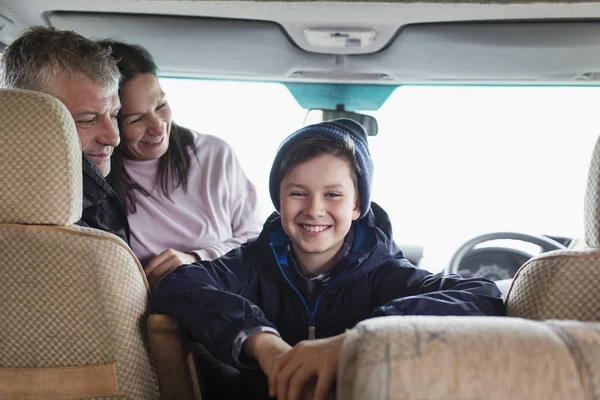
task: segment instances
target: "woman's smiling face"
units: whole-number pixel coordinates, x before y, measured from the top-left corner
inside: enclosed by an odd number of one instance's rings
[[[158,159],[165,154],[168,148],[172,118],[171,111],[164,93],[161,88],[157,77],[151,73],[143,73],[126,82],[121,91],[122,115],[122,146],[126,157],[138,161]]]

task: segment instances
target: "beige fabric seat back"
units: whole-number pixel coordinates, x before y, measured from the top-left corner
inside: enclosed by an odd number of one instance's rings
[[[98,230],[72,225],[81,217],[82,201],[81,151],[73,121],[67,109],[57,99],[40,93],[16,90],[0,90],[0,243],[0,399],[158,399],[159,391],[155,371],[149,355],[146,333],[146,321],[149,302],[149,289],[140,265],[127,245],[116,236]]]
[[[337,398],[341,400],[361,400],[365,399],[398,400],[484,399],[489,400],[524,399],[564,399],[595,400],[600,393],[600,323],[585,323],[577,321],[534,321],[518,318],[496,317],[447,317],[403,316],[371,319],[362,322],[349,332],[340,355],[337,379]]]
[[[540,320],[549,319],[570,319],[582,321],[600,321],[600,137],[595,146],[590,164],[585,200],[584,222],[585,226],[585,237],[588,248],[577,250],[562,250],[543,254],[530,260],[520,268],[515,277],[506,299],[507,313],[511,316]]]

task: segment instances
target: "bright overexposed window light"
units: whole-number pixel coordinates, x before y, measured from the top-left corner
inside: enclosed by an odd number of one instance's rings
[[[398,88],[377,112],[368,112],[378,118],[379,134],[369,139],[375,170],[372,199],[384,207],[391,217],[396,242],[422,246],[431,265],[424,265],[431,270],[441,269],[460,245],[474,236],[495,231],[507,231],[583,238],[583,202],[589,161],[598,132],[596,117],[600,88],[590,87],[408,86]],[[268,175],[277,147],[288,134],[301,127],[306,114],[282,83],[244,82],[160,78],[171,105],[175,121],[194,130],[223,138],[233,147],[246,173],[256,186],[259,193],[261,213],[264,219],[273,211],[268,189]]]

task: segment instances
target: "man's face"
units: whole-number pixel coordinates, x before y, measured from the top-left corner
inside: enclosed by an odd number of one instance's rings
[[[343,244],[344,239],[350,228],[352,221],[357,219],[360,215],[360,211],[350,167],[347,161],[341,158],[330,155],[322,155],[296,166],[282,179],[280,186],[280,213],[283,228],[291,240],[294,252],[299,261],[310,259],[313,266],[326,263],[333,259]]]
[[[95,82],[90,78],[84,75],[73,77],[68,74],[61,74],[51,84],[40,90],[57,98],[67,107],[74,119],[82,149],[91,159],[103,175],[107,176],[110,171],[110,157],[115,146],[119,144],[120,139],[116,116],[120,108],[120,103],[117,90],[105,87]]]

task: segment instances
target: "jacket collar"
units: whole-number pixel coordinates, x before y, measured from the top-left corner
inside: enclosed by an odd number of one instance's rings
[[[116,193],[114,190],[107,182],[96,166],[86,154],[82,152],[82,167],[83,173],[93,180],[97,184],[103,188],[108,194],[112,196],[114,194],[116,197]]]
[[[375,216],[371,208],[366,216],[353,223],[352,227],[354,234],[354,238],[352,246],[345,260],[346,267],[355,270],[361,274],[378,266],[383,258],[388,258],[392,255],[402,255],[397,246],[387,235],[383,230],[375,226],[375,222],[379,220],[388,222],[383,225],[390,225],[388,217],[380,207],[379,210],[383,211],[384,215]],[[272,247],[278,263],[282,266],[288,266],[288,248],[289,238],[283,229],[279,213],[274,212],[266,221],[258,240]],[[374,262],[367,262],[371,258]]]

